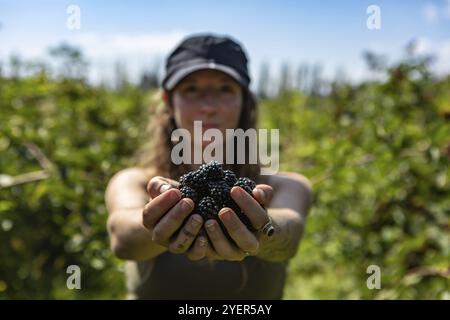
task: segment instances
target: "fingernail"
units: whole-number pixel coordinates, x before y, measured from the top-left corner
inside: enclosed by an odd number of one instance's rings
[[[191,202],[187,200],[182,200],[181,202],[181,206],[183,210],[189,210],[193,208]]]
[[[265,192],[262,190],[257,188],[256,190],[255,188],[255,191],[259,196],[262,200],[265,200]]]
[[[172,192],[171,190],[170,197],[172,200],[178,200],[179,198],[179,197],[178,193],[174,190]]]
[[[214,222],[210,222],[205,225],[207,229],[211,232],[212,232],[216,229],[215,228]]]
[[[236,196],[241,197],[242,195],[243,189],[242,191],[240,187],[233,187],[232,192],[233,194],[234,192]]]
[[[164,193],[166,191],[170,189],[170,185],[168,184],[163,184],[160,188],[160,193]]]
[[[220,212],[219,217],[223,220],[229,220],[231,215],[231,212],[228,210],[222,210],[224,211]]]
[[[191,220],[191,226],[195,228],[199,226],[201,222],[202,221],[198,218],[199,217],[193,216]]]

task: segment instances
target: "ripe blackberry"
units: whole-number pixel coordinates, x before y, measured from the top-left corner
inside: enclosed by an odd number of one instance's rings
[[[236,176],[233,171],[229,170],[224,170],[224,180],[228,185],[232,187],[235,184],[237,180]]]
[[[203,217],[205,221],[208,219],[214,219],[218,220],[217,216],[219,209],[218,205],[216,203],[212,197],[206,196],[200,202],[198,206],[198,213]]]
[[[179,187],[180,189],[185,186],[192,186],[193,182],[193,177],[194,173],[191,171],[181,176],[179,180]]]
[[[205,195],[207,179],[203,172],[199,171],[201,170],[195,170],[197,171],[192,171],[182,176],[179,181],[180,183],[180,188],[187,186],[193,189],[197,192],[197,195],[201,197],[201,196]]]
[[[222,179],[224,175],[221,164],[216,161],[213,161],[208,164],[203,164],[200,168],[199,170],[204,174],[209,181]]]
[[[192,199],[194,203],[197,203],[199,199],[196,191],[192,188],[188,186],[184,186],[180,188],[180,192],[182,196],[182,198],[188,198]]]
[[[240,208],[231,197],[230,191],[233,186],[240,186],[250,194],[252,194],[252,191],[256,184],[250,178],[241,178],[237,179],[233,171],[229,170],[223,170],[220,163],[214,161],[210,163],[202,165],[199,169],[188,173],[180,177],[179,182],[179,188],[183,198],[191,198],[195,204],[195,208],[193,212],[200,214],[205,221],[209,219],[215,219],[219,224],[225,235],[232,241],[225,228],[218,216],[218,212],[224,207],[228,207],[232,209],[246,226],[249,230],[254,231],[254,229],[245,213]]]
[[[217,181],[211,182],[208,183],[208,188],[210,196],[213,198],[218,206],[222,208],[223,207],[225,202],[230,198],[230,192],[231,188],[225,181],[221,180]]]
[[[234,185],[234,186],[238,186],[242,188],[246,191],[251,195],[252,194],[252,190],[255,188],[256,184],[255,182],[250,179],[245,177],[242,177],[237,180],[237,181]]]

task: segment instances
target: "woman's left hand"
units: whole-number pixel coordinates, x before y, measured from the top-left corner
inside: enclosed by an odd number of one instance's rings
[[[210,240],[207,245],[206,256],[211,259],[220,260],[224,260],[239,261],[250,255],[256,255],[267,238],[258,231],[253,232],[249,230],[232,209],[228,208],[223,208],[219,213],[219,217],[229,234],[236,244],[229,241],[221,229],[217,221],[211,219],[205,222],[205,228]],[[231,196],[236,203],[246,214],[255,230],[260,230],[269,220],[269,216],[267,212],[262,206],[268,207],[273,196],[273,190],[271,186],[263,184],[259,184],[252,191],[253,197],[240,187],[234,187],[231,191]]]

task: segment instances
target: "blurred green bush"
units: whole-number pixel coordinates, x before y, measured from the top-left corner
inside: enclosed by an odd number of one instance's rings
[[[260,102],[260,128],[280,128],[281,168],[302,173],[313,181],[315,203],[307,220],[306,232],[298,254],[291,263],[285,298],[292,299],[346,298],[415,299],[450,298],[450,238],[449,234],[450,180],[450,77],[438,79],[429,74],[427,60],[409,59],[384,69],[385,80],[352,85],[335,81],[328,94],[303,94],[297,91],[285,90]],[[43,71],[24,77],[0,77],[0,269],[0,299],[125,298],[125,289],[121,262],[111,256],[105,225],[107,214],[104,202],[104,192],[107,182],[114,173],[130,165],[131,156],[143,141],[151,93],[126,84],[116,90],[92,86],[79,79],[53,79]],[[74,263],[82,269],[82,290],[68,290],[66,268]],[[374,264],[381,268],[381,290],[369,290],[366,285],[368,266]]]

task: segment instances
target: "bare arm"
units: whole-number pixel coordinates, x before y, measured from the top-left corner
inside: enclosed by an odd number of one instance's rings
[[[257,256],[268,261],[285,261],[293,257],[297,252],[300,241],[303,234],[304,226],[306,217],[312,202],[312,193],[309,181],[304,177],[300,175],[291,173],[282,173],[275,177],[277,183],[274,183],[274,196],[270,206],[268,212],[272,219],[276,231],[273,237],[269,238],[262,243]]]
[[[152,234],[144,226],[142,222],[142,216],[143,208],[149,200],[149,197],[145,190],[149,177],[140,169],[135,168],[122,170],[113,177],[108,185],[105,196],[105,200],[109,214],[107,225],[111,243],[111,248],[114,254],[121,259],[138,260],[144,260],[153,258],[167,250],[166,248],[152,241]]]

